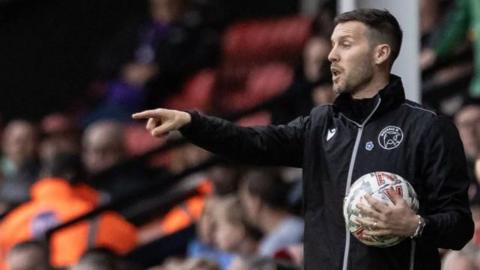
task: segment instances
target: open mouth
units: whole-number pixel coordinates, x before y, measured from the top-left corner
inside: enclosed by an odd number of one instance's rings
[[[338,68],[332,67],[331,70],[332,77],[334,78],[338,77],[341,73],[341,72]]]

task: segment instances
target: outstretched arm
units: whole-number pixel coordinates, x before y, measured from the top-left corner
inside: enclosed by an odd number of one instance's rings
[[[293,166],[298,167],[302,165],[303,158],[304,136],[309,124],[309,118],[299,118],[287,125],[250,127],[240,127],[222,119],[208,116],[195,112],[189,113],[172,110],[162,109],[157,109],[132,115],[136,119],[148,119],[147,128],[153,135],[158,137],[173,130],[180,130],[185,137],[195,144],[214,153],[222,155],[235,160],[252,164],[272,165]]]

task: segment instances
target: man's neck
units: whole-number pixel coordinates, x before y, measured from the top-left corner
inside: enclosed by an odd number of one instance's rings
[[[365,99],[374,97],[378,92],[386,86],[388,85],[389,81],[389,74],[385,75],[381,75],[375,76],[369,83],[353,93],[352,96],[353,99]]]

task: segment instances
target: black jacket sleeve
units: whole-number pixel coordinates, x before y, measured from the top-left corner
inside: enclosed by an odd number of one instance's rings
[[[422,175],[424,180],[427,195],[425,207],[420,207],[423,212],[419,213],[425,218],[427,224],[423,233],[422,240],[427,241],[440,248],[454,249],[459,250],[472,238],[474,227],[469,205],[467,191],[469,184],[469,179],[467,173],[467,166],[462,144],[455,126],[449,121],[441,117],[435,120],[422,139],[424,148],[422,155]]]
[[[305,132],[309,125],[309,117],[300,117],[286,125],[273,126],[275,125],[252,127],[239,127],[227,121],[217,118],[203,115],[197,112],[191,112],[192,122],[180,130],[185,137],[195,144],[207,150],[234,160],[251,164],[300,167],[303,161],[303,152]]]

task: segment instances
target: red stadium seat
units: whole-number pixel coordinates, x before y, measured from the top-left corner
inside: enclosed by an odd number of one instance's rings
[[[199,72],[195,75],[188,81],[186,83],[183,89],[179,94],[174,96],[170,98],[165,102],[164,107],[181,110],[192,109],[203,111],[209,111],[211,106],[211,96],[214,86],[215,82],[215,78],[216,72],[210,69],[206,69]]]
[[[288,87],[292,81],[293,77],[293,73],[292,69],[288,66],[284,64],[278,63],[274,63],[254,69],[250,74],[248,78],[246,87],[249,93],[251,93],[251,98],[259,101],[263,101],[280,94]]]
[[[279,60],[288,61],[298,56],[302,50],[306,41],[310,34],[310,29],[311,21],[306,17],[291,17],[278,19],[264,20],[260,20],[238,23],[230,27],[226,32],[224,36],[223,43],[224,61],[229,62],[265,62]]]
[[[293,78],[293,70],[287,65],[279,63],[273,63],[271,64],[255,68],[250,72],[246,81],[244,90],[230,91],[225,91],[223,96],[219,101],[221,109],[225,111],[234,111],[250,107],[260,103],[280,94],[289,86]]]
[[[182,110],[191,109],[222,114],[243,109],[259,103],[279,94],[288,87],[292,80],[293,74],[290,66],[301,57],[304,45],[310,34],[311,19],[297,16],[291,17],[270,19],[266,20],[255,20],[237,23],[226,30],[223,40],[223,52],[222,59],[217,71],[207,70],[200,71],[187,82],[181,93],[167,100],[162,106]]]

